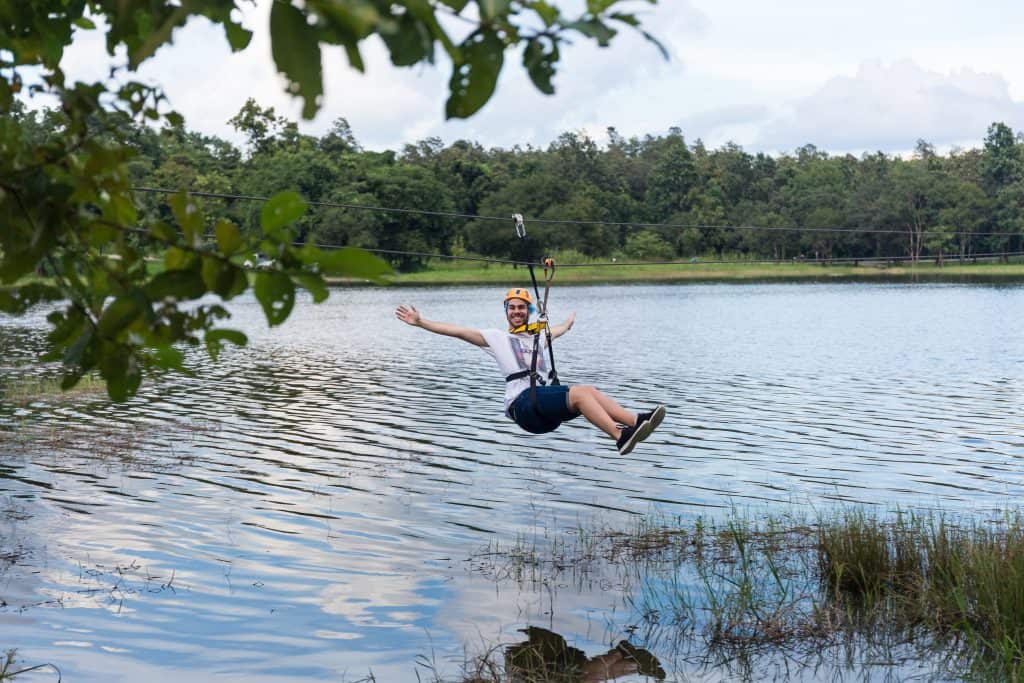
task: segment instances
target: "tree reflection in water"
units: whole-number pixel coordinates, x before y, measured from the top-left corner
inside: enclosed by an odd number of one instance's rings
[[[506,669],[516,683],[596,683],[613,680],[626,675],[639,674],[661,680],[665,678],[665,672],[656,658],[646,650],[635,646],[624,640],[604,654],[588,658],[583,651],[569,645],[561,635],[542,628],[531,626],[521,630],[527,634],[529,640],[507,647],[505,654]]]

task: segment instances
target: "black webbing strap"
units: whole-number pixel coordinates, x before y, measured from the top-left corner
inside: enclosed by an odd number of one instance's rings
[[[554,259],[546,258],[544,261],[545,285],[545,290],[542,305],[541,316],[547,321],[547,305],[551,283],[554,273],[555,264]],[[545,330],[550,362],[549,378],[553,386],[560,385],[556,369],[553,352],[552,337],[549,325],[545,325]],[[536,281],[534,278],[534,285],[536,291]]]
[[[536,371],[537,364],[537,360],[539,353],[539,343],[540,337],[539,332],[534,334],[534,346],[531,360],[530,377],[530,391],[531,405],[536,409],[536,389],[539,378]]]

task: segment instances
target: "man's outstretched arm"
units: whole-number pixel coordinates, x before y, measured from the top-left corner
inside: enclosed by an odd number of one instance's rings
[[[551,327],[552,338],[557,338],[559,337],[571,329],[575,321],[575,311],[569,315],[569,317],[562,323]]]
[[[415,307],[411,306],[400,305],[395,312],[396,317],[407,324],[418,327],[437,334],[458,338],[480,347],[486,347],[487,343],[480,331],[472,328],[463,327],[447,323],[430,321],[423,318]]]

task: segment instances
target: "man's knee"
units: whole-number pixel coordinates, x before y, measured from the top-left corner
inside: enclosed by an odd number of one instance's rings
[[[570,401],[574,403],[587,397],[592,396],[596,393],[595,387],[588,385],[574,385],[569,388],[569,395]]]

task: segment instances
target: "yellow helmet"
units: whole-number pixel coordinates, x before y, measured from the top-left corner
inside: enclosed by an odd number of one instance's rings
[[[525,301],[528,305],[528,311],[531,316],[536,310],[528,289],[522,288],[511,288],[506,294],[504,300],[504,306],[507,313],[508,307],[508,301],[512,299],[520,299]]]
[[[533,302],[529,290],[522,288],[515,288],[508,290],[504,298],[504,302],[508,302],[510,299],[517,298],[523,300],[532,307]]]

